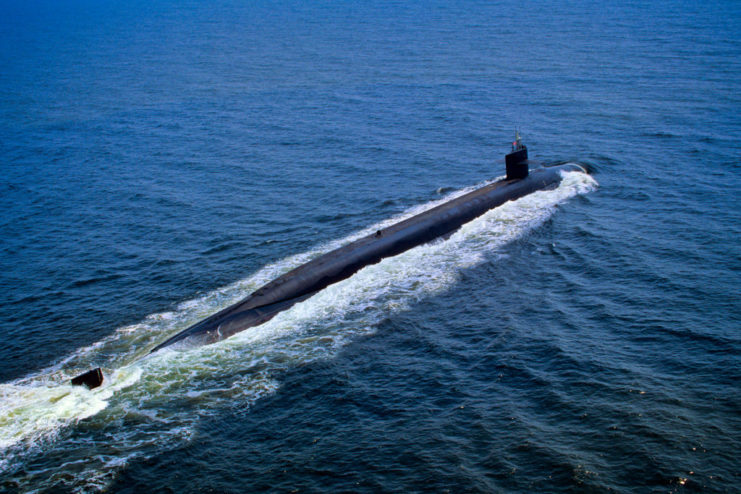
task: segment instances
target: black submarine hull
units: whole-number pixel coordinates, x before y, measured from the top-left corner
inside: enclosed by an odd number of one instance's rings
[[[180,332],[152,349],[152,353],[180,342],[189,346],[214,343],[247,329],[265,323],[277,314],[310,297],[323,288],[348,278],[364,267],[449,234],[484,213],[508,201],[517,199],[536,191],[557,187],[562,179],[562,172],[576,171],[585,172],[583,168],[575,164],[558,165],[529,171],[525,168],[524,174],[511,174],[517,178],[507,178],[482,187],[429,210],[320,256],[266,284],[241,301]]]

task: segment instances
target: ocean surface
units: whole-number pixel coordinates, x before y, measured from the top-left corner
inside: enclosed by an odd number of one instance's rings
[[[341,2],[142,0],[4,1],[0,10],[0,492],[740,492],[741,478],[741,3],[734,1]],[[451,236],[368,267],[258,327],[211,346],[147,354],[154,345],[315,256],[500,177],[516,126],[536,161],[582,163],[592,174],[568,173],[559,187],[510,202],[473,221]],[[95,391],[68,385],[70,377],[101,365],[106,383]]]

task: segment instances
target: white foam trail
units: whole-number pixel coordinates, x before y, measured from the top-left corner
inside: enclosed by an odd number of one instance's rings
[[[454,285],[463,269],[480,263],[499,248],[545,221],[559,204],[576,195],[592,191],[598,184],[587,174],[569,171],[556,189],[537,192],[498,207],[467,224],[447,239],[423,245],[365,268],[352,277],[327,288],[262,325],[218,343],[185,351],[165,350],[142,359],[156,342],[241,299],[263,284],[317,256],[470,191],[474,186],[417,207],[349,236],[267,266],[250,277],[179,305],[175,311],[150,315],[140,323],[118,329],[111,336],[78,351],[48,369],[22,379],[0,385],[0,473],[13,471],[27,456],[61,448],[73,459],[75,447],[87,441],[96,445],[98,458],[76,474],[76,483],[86,489],[103,489],[113,477],[115,469],[136,457],[164,449],[189,438],[200,416],[209,415],[230,402],[246,406],[279,388],[276,376],[287,369],[333,355],[346,343],[371,332],[388,313],[404,310],[409,304]],[[98,365],[103,366],[107,379],[101,388],[90,390],[65,384],[72,376]],[[27,482],[51,486],[64,467],[51,466]],[[95,431],[113,424],[122,424],[106,437],[110,444],[102,444]],[[69,425],[81,422],[89,427],[76,427],[75,436],[65,435]]]

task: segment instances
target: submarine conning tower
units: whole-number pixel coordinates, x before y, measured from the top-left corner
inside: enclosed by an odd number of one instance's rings
[[[506,170],[506,180],[517,179],[523,179],[529,175],[527,147],[521,142],[521,138],[519,132],[516,131],[515,140],[512,144],[512,151],[505,156]]]

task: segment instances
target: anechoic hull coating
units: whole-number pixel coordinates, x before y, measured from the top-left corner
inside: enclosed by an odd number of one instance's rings
[[[152,352],[186,339],[199,344],[209,344],[228,337],[236,333],[261,324],[327,286],[348,278],[362,268],[453,232],[469,221],[508,201],[517,199],[535,191],[555,187],[561,180],[561,171],[585,171],[575,163],[532,170],[526,178],[498,181],[478,189],[325,254],[285,274],[263,286],[241,301],[205,319],[170,338],[153,349]]]

